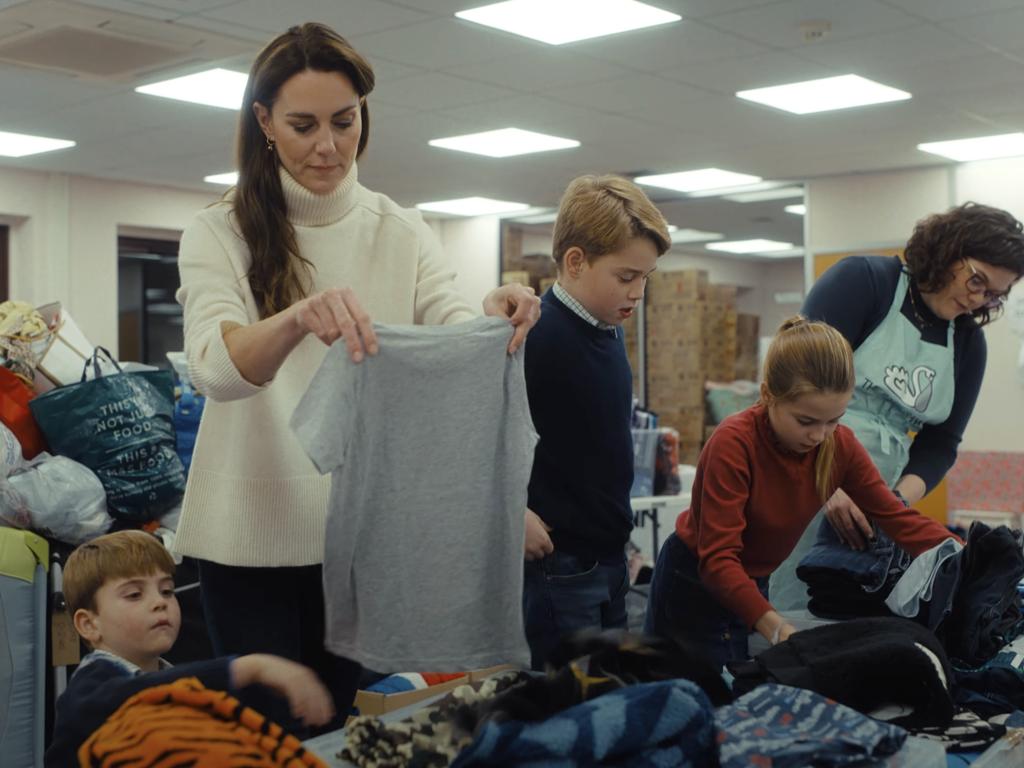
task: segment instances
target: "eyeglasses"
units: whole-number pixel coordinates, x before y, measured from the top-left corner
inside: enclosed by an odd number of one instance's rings
[[[971,273],[965,283],[966,287],[972,294],[977,293],[982,293],[984,300],[984,306],[988,308],[996,308],[1002,305],[1008,299],[1009,291],[1003,292],[994,291],[990,290],[987,278],[976,270],[967,257],[961,259]]]

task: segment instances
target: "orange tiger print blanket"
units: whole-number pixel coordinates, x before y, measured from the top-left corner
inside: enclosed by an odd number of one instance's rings
[[[79,768],[108,768],[125,765],[141,768],[156,768],[167,765],[186,765],[202,768],[327,768],[325,761],[304,749],[300,741],[275,724],[226,693],[205,688],[197,678],[191,677],[144,690],[130,698],[94,732],[78,751]]]

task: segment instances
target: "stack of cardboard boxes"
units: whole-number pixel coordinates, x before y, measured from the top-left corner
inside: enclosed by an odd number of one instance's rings
[[[736,286],[709,284],[706,272],[698,269],[669,272],[655,272],[648,283],[645,304],[646,407],[659,415],[658,425],[674,427],[680,434],[680,462],[695,464],[705,439],[705,381],[728,382],[740,378],[752,378],[756,374],[757,316],[744,315],[742,324],[736,310]],[[636,319],[631,319],[626,326],[626,346],[634,372],[634,391],[638,393],[641,370],[638,364]],[[753,349],[753,371],[749,352]]]

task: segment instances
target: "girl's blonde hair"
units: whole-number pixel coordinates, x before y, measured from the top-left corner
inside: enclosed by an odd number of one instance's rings
[[[850,393],[855,385],[853,351],[848,341],[839,331],[823,322],[811,321],[797,314],[783,322],[769,347],[764,362],[764,384],[771,399],[783,402],[790,402],[808,393]],[[815,463],[815,484],[822,501],[826,501],[835,490],[834,474],[835,438],[833,433],[821,444]]]

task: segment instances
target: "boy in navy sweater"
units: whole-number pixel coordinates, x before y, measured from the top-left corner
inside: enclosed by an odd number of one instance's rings
[[[629,585],[624,549],[633,525],[629,496],[633,474],[633,449],[631,431],[632,379],[620,325],[635,312],[659,257],[671,247],[665,218],[635,184],[617,176],[583,176],[571,182],[562,198],[554,232],[553,252],[558,281],[542,298],[542,317],[526,339],[525,373],[532,419],[539,435],[529,487],[525,549],[524,612],[533,668],[540,669],[559,638],[580,629],[626,626],[625,596]]]
[[[197,677],[207,688],[234,693],[253,684],[270,688],[286,700],[292,717],[303,723],[317,725],[330,721],[334,711],[330,695],[311,669],[283,658],[262,654],[222,658],[171,667],[159,657],[173,646],[180,628],[180,610],[174,590],[175,563],[160,541],[146,532],[125,530],[100,537],[77,548],[67,559],[63,580],[64,596],[77,633],[94,649],[80,663],[58,703],[53,742],[45,755],[46,765],[63,768],[78,764],[77,751],[84,741],[131,696],[144,689],[186,677]]]

